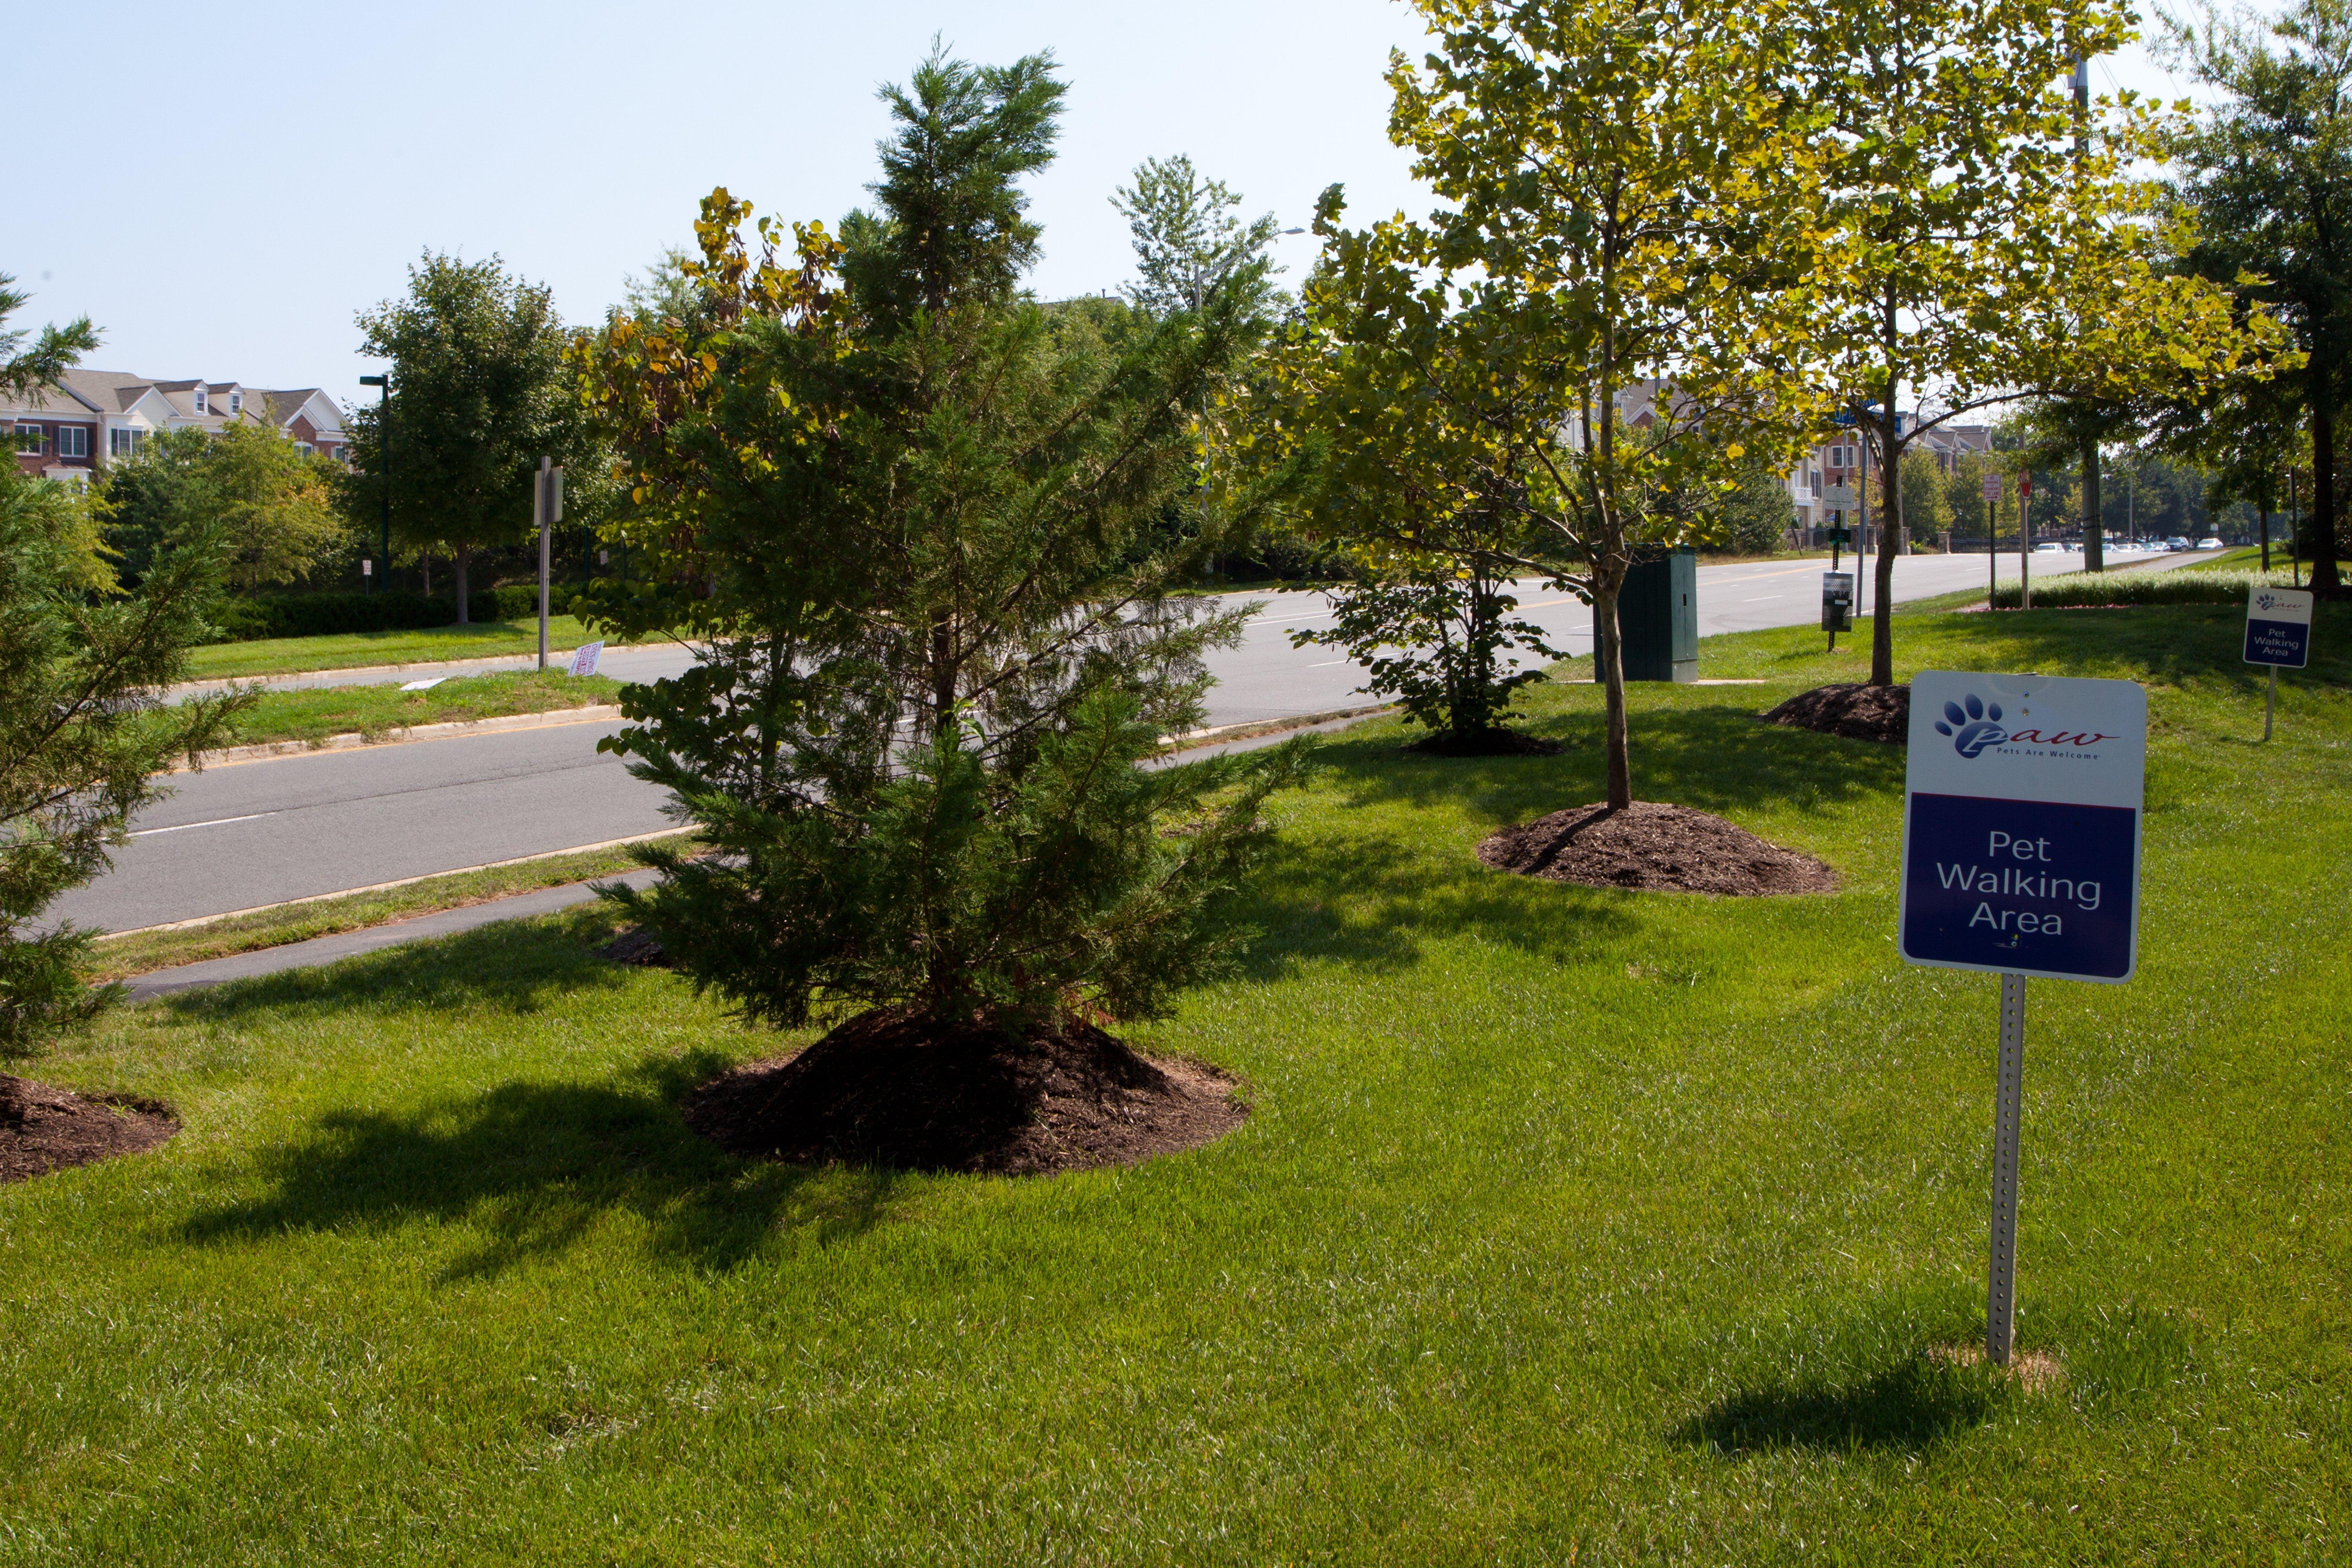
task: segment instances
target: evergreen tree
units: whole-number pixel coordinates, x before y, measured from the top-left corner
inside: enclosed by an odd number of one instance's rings
[[[609,743],[672,793],[715,851],[695,860],[649,849],[666,879],[645,895],[616,891],[689,973],[757,1018],[783,1026],[861,1007],[904,1005],[943,1024],[985,1017],[1015,1030],[1066,1015],[1149,1016],[1234,951],[1236,881],[1263,842],[1262,800],[1299,765],[1290,747],[1255,762],[1140,769],[1166,734],[1200,722],[1203,649],[1238,637],[1239,615],[1194,617],[1166,595],[1220,537],[1169,542],[1160,530],[1170,500],[1200,481],[1222,388],[1238,374],[1253,332],[1233,289],[1110,342],[1095,313],[1042,309],[1018,291],[1039,236],[1015,182],[1050,161],[1063,88],[1045,56],[986,68],[933,54],[905,89],[884,89],[895,122],[871,210],[850,215],[837,241],[819,225],[799,225],[789,260],[772,222],[745,239],[748,206],[718,191],[705,203],[694,269],[710,324],[621,318],[573,351],[629,477],[616,531],[643,552],[646,581],[592,592],[590,612],[619,631],[689,631],[701,640],[694,669],[627,694],[632,727]],[[1254,521],[1252,496],[1217,511],[1226,532]]]

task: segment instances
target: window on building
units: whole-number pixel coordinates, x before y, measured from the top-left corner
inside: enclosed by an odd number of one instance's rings
[[[313,447],[310,443],[297,441],[294,446],[299,456],[306,458],[313,456]]]
[[[230,395],[229,405],[229,412],[231,416],[236,416],[240,414],[242,410],[242,393],[233,391]]]
[[[109,431],[109,455],[115,458],[129,458],[136,453],[142,432],[135,428],[117,427]]]
[[[200,386],[194,389],[194,407],[196,414],[201,416],[208,414],[207,393],[205,388]]]
[[[21,454],[38,455],[43,451],[45,437],[43,426],[32,423],[18,423],[15,429],[16,451]]]
[[[58,426],[57,435],[58,455],[62,458],[88,458],[89,450],[88,427],[79,426]]]

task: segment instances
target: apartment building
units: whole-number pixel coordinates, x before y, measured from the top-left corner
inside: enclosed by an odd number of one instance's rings
[[[0,430],[5,430],[20,470],[68,483],[85,483],[110,462],[135,453],[142,440],[162,429],[195,428],[216,431],[235,422],[273,427],[304,452],[341,458],[347,441],[340,406],[319,388],[260,389],[232,382],[166,381],[114,372],[76,369],[26,397],[0,397]]]
[[[1859,502],[1864,468],[1862,436],[1848,428],[1816,445],[1788,477],[1787,483],[1796,511],[1797,546],[1812,547],[1818,531],[1854,521],[1842,514],[1861,510],[1857,504],[1843,507],[1831,504],[1834,489],[1843,486]],[[1945,424],[1920,432],[1910,448],[1933,456],[1940,471],[1948,472],[1969,455],[1990,452],[1992,428],[1988,425]],[[1897,414],[1902,431],[1907,435],[1919,429],[1916,413]],[[1874,496],[1876,475],[1871,475]]]

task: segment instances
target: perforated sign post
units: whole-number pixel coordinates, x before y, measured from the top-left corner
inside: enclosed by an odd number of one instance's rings
[[[2270,667],[2265,710],[2264,742],[2273,739],[2278,668],[2302,668],[2307,664],[2314,599],[2312,591],[2256,585],[2250,590],[2242,662]]]
[[[2000,973],[2001,983],[1986,1346],[1990,1360],[2006,1365],[2013,1342],[2017,1183],[2026,981],[2031,976],[2121,984],[2134,974],[2146,729],[2146,693],[2129,681],[1927,671],[1912,681],[1899,926],[1901,955],[1912,963]]]

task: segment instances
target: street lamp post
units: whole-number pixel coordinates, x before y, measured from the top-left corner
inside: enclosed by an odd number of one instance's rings
[[[360,377],[360,385],[377,387],[380,391],[379,436],[380,452],[383,471],[380,478],[380,544],[376,579],[389,589],[389,532],[392,429],[388,406],[388,374]]]

